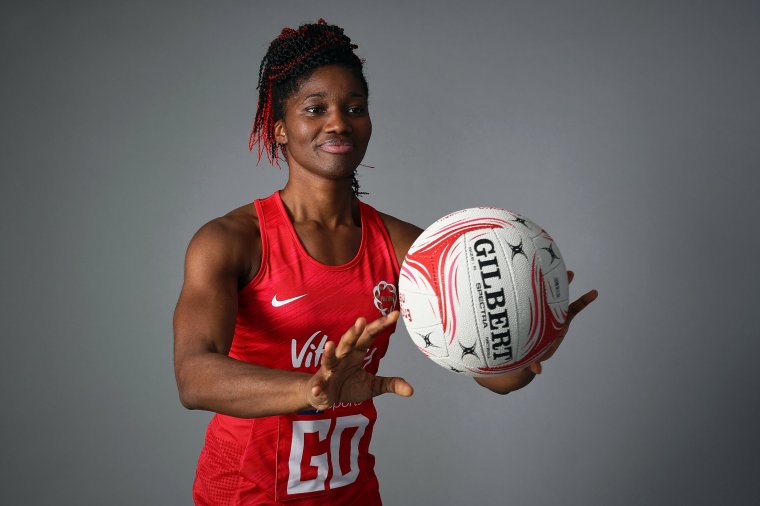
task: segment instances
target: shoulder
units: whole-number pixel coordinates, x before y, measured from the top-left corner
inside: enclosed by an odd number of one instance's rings
[[[396,254],[399,264],[401,264],[412,244],[423,231],[420,227],[401,220],[390,215],[377,211],[388,232]]]
[[[186,262],[187,269],[199,269],[209,271],[213,270],[221,274],[235,275],[243,285],[246,279],[252,278],[250,271],[255,267],[258,271],[258,265],[261,255],[261,238],[258,218],[253,204],[249,204],[232,211],[223,216],[215,218],[200,227],[191,240],[187,249]]]

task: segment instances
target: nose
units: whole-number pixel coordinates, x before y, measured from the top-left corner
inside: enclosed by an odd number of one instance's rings
[[[327,115],[325,129],[327,133],[344,134],[351,133],[352,127],[348,117],[344,111],[338,108],[335,108]]]

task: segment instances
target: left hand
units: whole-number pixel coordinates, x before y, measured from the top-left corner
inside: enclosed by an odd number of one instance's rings
[[[476,382],[494,392],[501,394],[506,394],[522,388],[531,382],[536,375],[542,373],[542,362],[550,358],[558,349],[568,331],[570,323],[575,316],[597,298],[598,294],[597,290],[591,290],[569,305],[567,317],[559,335],[535,361],[520,369],[496,376],[475,378]],[[572,281],[574,275],[573,271],[568,271],[568,282]]]
[[[568,312],[564,325],[557,338],[553,341],[539,359],[531,363],[529,367],[531,372],[539,375],[542,371],[542,362],[552,357],[562,342],[569,329],[569,326],[574,317],[584,309],[597,298],[598,294],[597,290],[590,290],[569,305]],[[568,284],[574,279],[574,271],[567,271],[568,279]]]

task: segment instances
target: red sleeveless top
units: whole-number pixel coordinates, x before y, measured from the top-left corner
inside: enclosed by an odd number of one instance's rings
[[[388,233],[377,212],[370,206],[359,201],[362,235],[359,250],[350,262],[337,266],[324,265],[309,256],[297,236],[278,193],[255,202],[259,220],[262,245],[261,267],[254,279],[238,293],[238,314],[229,356],[239,360],[278,369],[315,373],[319,367],[325,343],[329,340],[336,342],[360,315],[371,321],[396,309],[396,290],[399,268]],[[372,399],[361,403],[334,406],[323,412],[314,411],[244,420],[216,413],[208,427],[205,444],[200,456],[193,491],[196,504],[231,505],[269,505],[281,503],[294,506],[361,504],[381,505],[373,458],[368,448],[377,414]],[[365,359],[365,369],[375,375],[380,360],[385,354],[395,325],[377,336]]]

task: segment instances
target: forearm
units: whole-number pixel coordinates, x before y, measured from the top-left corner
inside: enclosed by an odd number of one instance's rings
[[[311,407],[306,400],[306,384],[310,377],[308,374],[274,369],[243,362],[218,353],[209,352],[185,357],[177,369],[177,381],[182,404],[189,409],[201,409],[243,418],[250,418],[281,414],[293,413]]]
[[[536,374],[531,371],[529,367],[510,373],[498,376],[474,378],[476,382],[494,392],[503,395],[520,389],[526,386],[535,378]]]

